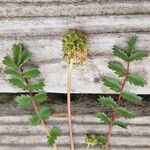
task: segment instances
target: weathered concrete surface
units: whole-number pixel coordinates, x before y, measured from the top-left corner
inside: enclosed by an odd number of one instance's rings
[[[28,121],[29,117],[29,114],[33,114],[31,108],[27,109],[23,109],[16,107],[16,105],[13,101],[15,94],[1,94],[0,97],[0,150],[13,150],[11,149],[20,150],[48,150],[46,143],[46,138],[41,126],[33,127],[30,126]],[[136,114],[136,118],[129,120],[125,121],[129,124],[127,129],[122,129],[118,127],[113,128],[113,136],[111,142],[111,150],[150,150],[150,116],[149,118],[150,108],[149,110],[150,104],[149,97],[144,97],[143,104],[135,107],[135,105],[128,105],[129,103],[122,102],[124,106],[125,104],[127,108],[132,111]],[[107,130],[106,126],[101,123],[95,116],[96,111],[109,111],[104,107],[98,105],[97,101],[98,95],[73,95],[72,99],[73,115],[73,127],[75,139],[76,150],[85,150],[86,146],[84,143],[84,138],[86,133],[105,133]],[[70,150],[69,146],[68,135],[68,126],[66,117],[51,117],[47,123],[50,128],[54,125],[60,126],[62,132],[60,136],[57,141],[60,150]],[[62,94],[50,94],[49,99],[47,105],[51,106],[55,109],[55,113],[66,113],[66,95]],[[96,147],[90,150],[97,150],[100,148]]]
[[[150,15],[112,15],[108,16],[103,15],[105,16],[86,16],[66,17],[36,17],[30,18],[26,17],[22,18],[12,18],[14,19],[6,18],[2,18],[0,21],[0,37],[18,37],[29,36],[50,35],[63,35],[67,32],[69,28],[76,28],[84,31],[88,33],[93,33],[97,34],[104,33],[113,33],[132,32],[149,32],[150,30]]]
[[[106,68],[108,60],[112,59],[112,49],[113,45],[118,45],[122,47],[126,46],[125,44],[129,36],[136,33],[139,38],[137,46],[137,49],[150,52],[150,10],[150,2],[146,0],[142,1],[126,0],[128,1],[120,0],[106,0],[108,1],[100,0],[93,1],[91,0],[31,0],[0,0],[0,75],[0,92],[19,92],[19,90],[8,84],[8,77],[3,72],[2,58],[8,53],[11,54],[11,47],[14,43],[19,42],[23,43],[27,49],[29,49],[33,54],[33,58],[31,64],[36,65],[40,67],[41,74],[40,78],[45,80],[46,85],[45,90],[48,92],[66,92],[66,79],[67,63],[63,62],[62,46],[62,42],[61,42],[63,35],[67,32],[69,28],[75,28],[83,30],[87,32],[89,36],[89,59],[87,65],[80,67],[74,67],[72,92],[77,93],[109,93],[111,92],[99,83],[102,76],[112,73]],[[149,80],[150,78],[149,74],[150,70],[149,68],[150,57],[149,57],[142,62],[136,62],[131,69],[144,75]],[[150,83],[144,89],[140,88],[131,87],[131,90],[141,94],[148,94],[150,90]]]
[[[47,0],[47,3],[26,3],[26,1],[25,1],[21,3],[5,3],[0,4],[0,17],[21,17],[26,16],[30,17],[37,16],[75,16],[84,15],[82,16],[89,15],[87,16],[97,15],[112,14],[110,15],[117,14],[143,14],[149,14],[150,12],[150,3],[147,1],[143,2],[137,1],[136,3],[133,1],[122,3],[121,1],[107,2],[106,1],[100,2],[83,2],[79,2],[75,4],[70,2],[69,4],[63,3],[60,2],[68,2],[66,1],[57,1],[59,2],[52,4],[48,2],[51,2]],[[46,2],[46,0],[44,1],[40,1],[42,2]]]

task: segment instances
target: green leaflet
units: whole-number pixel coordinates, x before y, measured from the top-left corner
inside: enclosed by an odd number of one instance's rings
[[[128,91],[124,91],[122,95],[123,99],[127,100],[135,104],[137,104],[141,103],[142,97],[138,96],[135,94]]]
[[[40,73],[38,69],[37,68],[33,68],[31,69],[26,71],[22,74],[24,78],[34,78],[38,76],[39,76]]]
[[[9,82],[14,85],[24,90],[26,89],[27,85],[26,84],[21,78],[17,77],[11,77],[13,78],[9,79]]]
[[[42,119],[48,119],[50,115],[51,117],[52,113],[52,110],[48,107],[44,106],[40,108],[42,109],[39,110],[39,114]]]
[[[17,70],[13,68],[8,67],[10,68],[6,67],[5,69],[5,73],[10,75],[15,76],[20,78],[21,77],[21,73]]]
[[[104,77],[102,80],[105,86],[109,87],[110,89],[115,91],[118,92],[120,91],[120,84],[118,80],[116,79],[115,79],[108,77]]]
[[[116,125],[122,128],[127,128],[127,127],[126,123],[123,122],[119,120],[116,120],[111,123],[114,125]]]
[[[25,107],[31,104],[31,102],[32,98],[28,95],[20,95],[22,96],[17,96],[15,99],[15,100],[18,104],[19,106],[24,107]]]
[[[103,146],[104,145],[106,144],[106,137],[102,135],[101,135],[97,137],[98,144]]]
[[[127,53],[129,57],[130,57],[130,56],[135,49],[136,44],[137,40],[137,36],[131,36],[128,41],[127,44],[128,42],[128,49]]]
[[[3,62],[7,67],[17,69],[18,67],[14,62],[12,58],[9,56],[5,56],[3,60]]]
[[[50,131],[48,137],[47,136],[48,140],[47,142],[49,146],[53,146],[55,143],[57,139],[57,138],[60,134],[60,129],[57,127],[53,127]]]
[[[29,84],[28,87],[29,90],[35,90],[36,91],[43,90],[44,85],[45,86],[43,81],[39,81],[39,82]]]
[[[97,118],[98,118],[105,124],[110,124],[111,123],[111,119],[103,112],[98,112],[97,114]]]
[[[131,55],[129,60],[132,61],[136,61],[144,59],[143,58],[148,56],[148,53],[145,51],[137,51],[133,53],[131,54],[133,55]]]
[[[34,100],[40,102],[41,103],[46,101],[48,97],[46,93],[45,92],[41,92],[39,93],[34,96]]]
[[[139,86],[144,87],[147,83],[146,79],[145,79],[136,73],[130,73],[128,76],[128,80],[130,83],[136,85],[134,86]]]
[[[117,48],[119,47],[114,46],[113,49],[113,51],[114,55],[127,62],[129,59],[126,53],[123,49]]]
[[[29,61],[31,58],[32,54],[31,53],[27,51],[23,51],[21,55],[20,61],[20,65],[22,65]]]
[[[32,126],[35,126],[41,123],[41,121],[40,117],[36,114],[32,116],[29,120]]]
[[[117,110],[117,114],[121,117],[128,118],[130,119],[134,117],[134,116],[133,112],[127,110],[127,109],[123,107],[119,107]]]
[[[110,97],[103,97],[105,96],[101,97],[97,100],[101,103],[101,104],[107,106],[107,107],[111,107],[113,109],[117,107],[117,104],[114,100],[114,99],[109,96]]]
[[[20,65],[19,62],[20,64],[20,59],[22,51],[22,45],[20,44],[14,44],[12,48],[13,52],[13,55],[15,63],[19,66]]]
[[[114,61],[112,61],[108,63],[108,68],[114,71],[119,77],[123,77],[125,75],[125,71],[124,67],[121,63]]]

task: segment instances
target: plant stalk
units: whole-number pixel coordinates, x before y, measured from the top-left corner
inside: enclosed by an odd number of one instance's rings
[[[117,104],[119,107],[121,100],[122,94],[127,81],[129,72],[130,62],[131,61],[127,62],[127,66],[124,79],[121,85],[121,87],[118,98],[117,99]],[[108,128],[108,131],[106,143],[106,149],[104,150],[108,150],[108,148],[110,141],[110,137],[111,139],[113,125],[111,123]],[[112,114],[112,118],[111,116],[113,122],[117,117],[117,113],[114,111]]]
[[[73,133],[72,122],[72,118],[71,111],[72,113],[71,108],[71,81],[72,77],[73,63],[73,59],[71,59],[69,63],[68,70],[67,85],[67,102],[68,116],[69,130],[69,137],[71,148],[71,150],[74,150],[74,146]]]
[[[42,118],[40,116],[38,111],[38,107],[35,101],[32,99],[32,105],[36,113],[39,117],[41,121],[41,124],[47,136],[49,136],[49,130],[46,125],[46,124]],[[29,92],[29,94],[33,99],[33,93],[31,89]],[[53,145],[54,150],[58,150],[56,143]],[[29,83],[28,79],[24,78],[25,81],[28,86],[29,84]],[[23,72],[23,70],[24,69],[20,68],[20,71]]]

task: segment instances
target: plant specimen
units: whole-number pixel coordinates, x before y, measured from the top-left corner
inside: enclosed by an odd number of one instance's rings
[[[137,73],[132,73],[130,70],[130,65],[133,61],[137,61],[141,60],[145,57],[148,56],[148,53],[144,51],[136,51],[135,46],[136,48],[137,37],[135,36],[131,36],[133,37],[130,37],[127,43],[128,46],[127,49],[120,48],[116,46],[113,47],[113,54],[124,61],[126,64],[126,69],[121,63],[116,61],[112,61],[108,63],[108,68],[112,70],[113,70],[116,75],[121,78],[121,81],[117,79],[110,77],[103,77],[102,81],[104,85],[108,87],[112,90],[116,92],[118,95],[116,100],[109,96],[107,97],[103,96],[98,99],[99,103],[111,109],[112,113],[111,114],[107,114],[104,112],[99,112],[98,111],[97,116],[104,124],[108,125],[108,132],[106,136],[103,135],[97,136],[97,143],[101,145],[103,150],[108,150],[109,145],[111,136],[112,134],[112,127],[116,125],[122,128],[127,128],[127,124],[119,118],[123,118],[130,119],[134,117],[134,113],[130,111],[126,108],[122,106],[121,105],[122,100],[126,100],[132,103],[137,104],[141,103],[142,97],[138,96],[130,91],[126,90],[125,87],[128,81],[131,85],[139,86],[144,87],[147,83],[147,81],[140,75],[136,72]],[[91,145],[91,144],[86,142],[86,143]]]
[[[5,73],[10,75],[10,77],[9,82],[13,85],[18,86],[16,87],[20,88],[26,92],[29,92],[29,94],[23,94],[19,96],[16,97],[15,100],[21,108],[22,107],[26,107],[30,105],[32,105],[35,112],[35,114],[33,114],[29,120],[32,126],[37,126],[35,125],[41,124],[42,125],[47,137],[47,142],[49,146],[53,146],[55,150],[57,150],[57,147],[55,142],[57,138],[60,134],[60,131],[58,127],[53,127],[50,131],[46,125],[45,120],[49,118],[53,113],[52,109],[46,106],[43,106],[43,104],[47,99],[48,98],[47,94],[43,91],[44,83],[43,81],[37,81],[37,82],[29,80],[39,76],[40,72],[39,72],[38,68],[24,69],[26,70],[23,69],[25,64],[29,62],[31,58],[31,53],[23,48],[22,44],[14,44],[12,48],[13,53],[12,57],[8,55],[4,57],[3,63],[5,64]]]
[[[67,88],[67,98],[68,116],[69,128],[70,140],[71,150],[74,150],[74,143],[73,138],[72,123],[71,106],[71,80],[72,76],[73,64],[78,64],[82,65],[87,59],[87,51],[88,53],[87,46],[87,41],[88,43],[87,35],[84,33],[80,31],[74,29],[70,29],[66,35],[64,37],[62,41],[63,41],[63,45],[64,59],[69,63],[68,68]]]

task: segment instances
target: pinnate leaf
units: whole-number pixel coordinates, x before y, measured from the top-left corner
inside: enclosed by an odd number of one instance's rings
[[[99,98],[98,101],[103,105],[108,106],[106,107],[111,107],[113,109],[117,107],[117,105],[113,98],[109,96],[110,97],[105,97],[103,96]]]
[[[118,115],[125,118],[129,118],[130,119],[134,117],[134,116],[133,112],[127,110],[127,109],[123,107],[119,107],[117,110]]]
[[[98,112],[97,114],[97,118],[98,118],[105,124],[110,124],[111,123],[111,119],[103,112]]]
[[[123,77],[125,75],[125,71],[124,67],[121,63],[114,61],[112,61],[108,63],[108,68],[112,69],[119,77]]]
[[[37,68],[33,68],[23,73],[23,77],[26,78],[34,78],[38,76],[39,76],[40,73],[38,69]]]
[[[125,51],[125,50],[119,48],[115,46],[114,45],[113,50],[114,55],[127,62],[129,59]]]
[[[24,107],[25,107],[31,104],[31,97],[28,95],[20,95],[22,96],[17,96],[15,99],[15,100],[18,104],[19,106]]]
[[[123,122],[119,120],[116,120],[111,123],[114,125],[116,125],[122,128],[127,128],[127,127],[126,123]]]
[[[128,91],[124,91],[122,95],[123,99],[127,100],[135,104],[137,104],[141,103],[142,97],[138,96],[135,94]]]
[[[139,75],[135,73],[130,73],[128,76],[128,80],[130,83],[136,85],[134,86],[139,86],[144,87],[147,83],[146,79],[145,79]]]
[[[105,77],[101,80],[103,81],[105,86],[109,87],[110,89],[115,91],[118,92],[120,91],[120,84],[118,80],[116,79],[114,79],[109,77]]]
[[[48,97],[46,93],[45,92],[41,92],[37,94],[34,96],[34,98],[35,100],[42,103],[42,102],[46,101]]]

